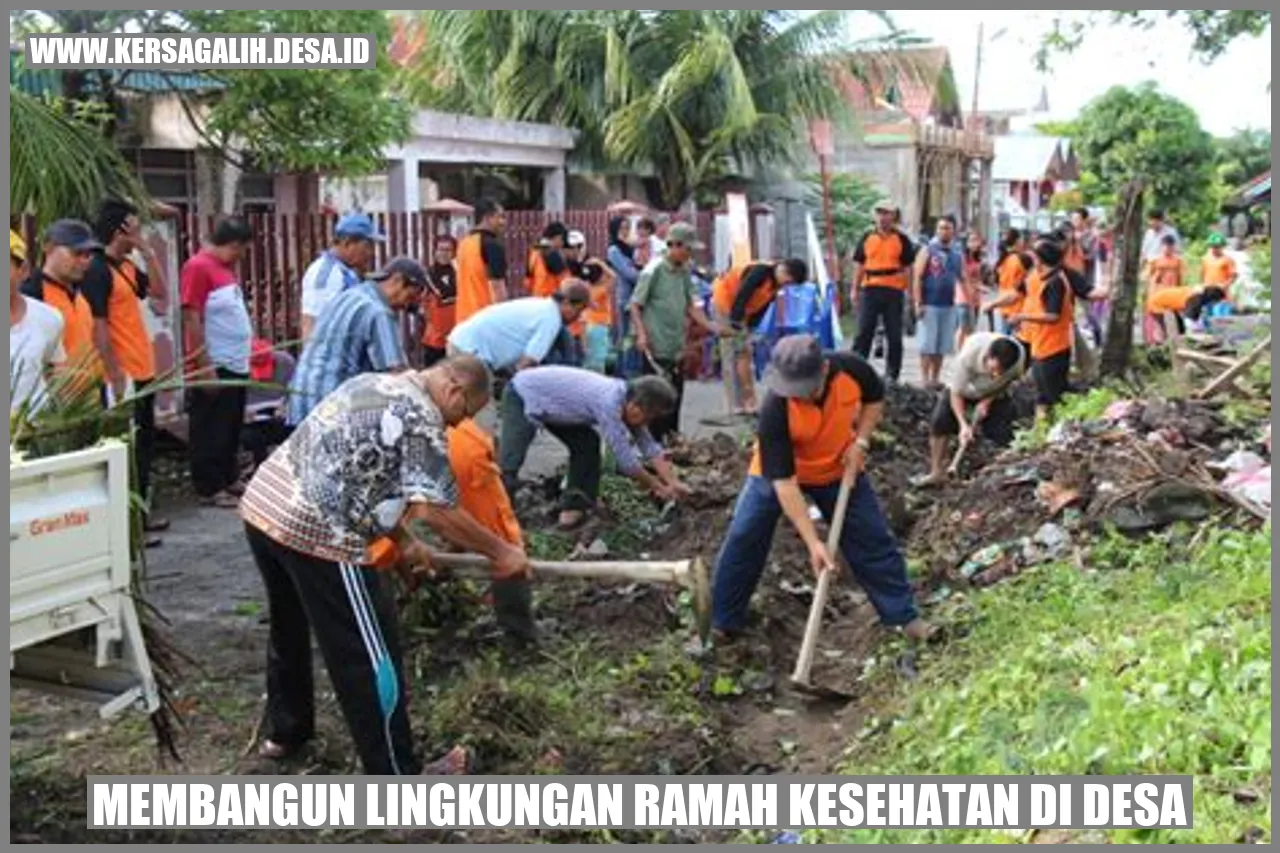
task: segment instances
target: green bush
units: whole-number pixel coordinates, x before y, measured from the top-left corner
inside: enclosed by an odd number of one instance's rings
[[[1270,239],[1253,246],[1249,252],[1251,271],[1252,275],[1262,286],[1260,297],[1270,306],[1271,296],[1272,264]]]

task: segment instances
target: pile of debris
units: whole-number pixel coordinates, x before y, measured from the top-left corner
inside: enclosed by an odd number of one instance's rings
[[[1127,535],[1141,535],[1179,522],[1202,522],[1220,510],[1239,513],[1247,519],[1268,520],[1270,515],[1269,443],[1260,432],[1231,426],[1222,416],[1220,406],[1206,402],[1155,399],[1114,403],[1100,420],[1058,424],[1043,447],[1028,451],[1008,451],[977,472],[971,480],[952,484],[942,490],[917,521],[907,546],[912,555],[925,561],[933,585],[988,585],[1037,563],[1065,557],[1083,534],[1109,526]]]

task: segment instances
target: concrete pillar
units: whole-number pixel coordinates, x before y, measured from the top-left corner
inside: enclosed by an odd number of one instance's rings
[[[565,209],[566,197],[566,173],[563,167],[549,169],[544,172],[543,189],[543,209],[548,212],[557,213],[563,213]]]
[[[419,169],[419,159],[411,157],[406,157],[391,161],[388,170],[388,208],[390,212],[418,212],[421,208]]]
[[[195,153],[197,212],[201,215],[220,215],[232,213],[236,207],[236,193],[240,174],[240,170],[217,152],[206,149],[199,149]],[[232,152],[232,156],[236,156],[239,152]]]
[[[993,160],[984,158],[979,165],[978,208],[977,226],[983,234],[988,236],[989,242],[994,244],[995,236],[992,217],[993,197],[992,193],[993,189]]]

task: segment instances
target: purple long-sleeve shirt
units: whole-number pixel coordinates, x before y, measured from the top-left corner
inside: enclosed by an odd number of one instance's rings
[[[519,371],[510,383],[523,402],[526,416],[536,424],[591,425],[597,429],[615,457],[619,470],[626,475],[634,475],[642,469],[644,461],[655,458],[662,453],[662,447],[654,440],[646,427],[630,428],[623,419],[627,388],[625,381],[604,376],[584,369],[559,366],[546,366]]]

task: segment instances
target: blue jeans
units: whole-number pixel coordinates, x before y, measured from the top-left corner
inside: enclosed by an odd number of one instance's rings
[[[749,476],[735,506],[732,522],[719,554],[713,578],[713,624],[717,630],[733,632],[745,627],[749,604],[767,560],[777,522],[783,512],[771,482],[761,477]],[[885,625],[901,627],[917,617],[912,588],[907,578],[905,560],[883,514],[867,474],[860,476],[851,491],[839,549]],[[839,482],[823,486],[801,488],[830,519],[839,493]]]

